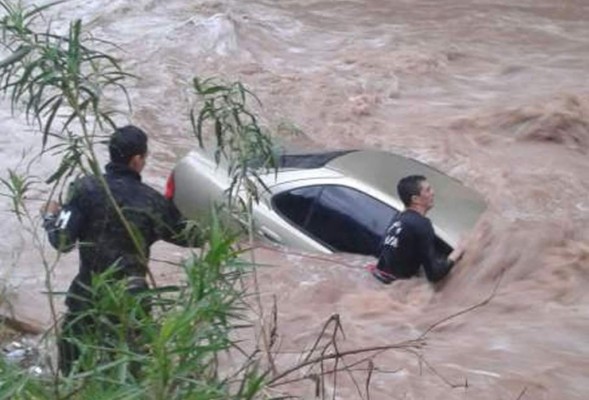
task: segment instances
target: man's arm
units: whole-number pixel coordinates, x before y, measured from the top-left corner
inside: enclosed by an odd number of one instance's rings
[[[82,214],[72,202],[66,204],[62,209],[56,201],[50,201],[42,208],[43,220],[43,226],[47,233],[50,244],[57,250],[63,252],[69,252],[74,248],[78,237],[82,219]]]
[[[171,200],[167,200],[162,195],[160,205],[162,212],[160,220],[156,222],[156,231],[159,238],[167,242],[186,247],[200,247],[203,243],[203,235],[202,231],[197,224],[192,221],[185,219]]]
[[[449,273],[462,254],[463,250],[459,246],[449,255],[447,259],[439,259],[436,257],[435,246],[435,236],[433,228],[430,223],[426,231],[421,233],[420,238],[420,254],[422,254],[422,263],[427,279],[431,282],[437,282],[444,278]]]

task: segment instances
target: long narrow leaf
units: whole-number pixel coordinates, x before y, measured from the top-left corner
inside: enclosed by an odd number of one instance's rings
[[[22,46],[12,53],[12,54],[1,61],[0,62],[0,69],[3,69],[10,65],[14,64],[18,62],[19,62],[31,52],[31,47],[27,46]]]
[[[43,129],[42,147],[45,148],[50,133],[51,127],[56,116],[60,108],[64,98],[59,97],[53,104],[47,121]],[[50,183],[52,182],[47,182]]]
[[[23,18],[26,20],[34,16],[39,14],[48,9],[62,3],[64,3],[68,0],[58,0],[41,6],[34,6],[34,8],[30,11],[24,14]]]

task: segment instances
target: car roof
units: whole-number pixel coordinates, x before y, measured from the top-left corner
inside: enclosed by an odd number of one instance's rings
[[[435,191],[435,204],[427,216],[435,223],[437,230],[441,229],[450,242],[456,244],[461,235],[472,229],[486,207],[484,200],[480,194],[453,178],[432,167],[407,157],[388,152],[372,150],[361,150],[346,153],[330,160],[325,167],[336,171],[365,183],[379,191],[393,197],[398,198],[396,187],[398,181],[402,178],[409,175],[424,175]]]
[[[298,153],[294,154],[290,153],[281,154],[278,158],[278,169],[288,169],[292,168],[297,169],[311,169],[323,167],[330,161],[343,155],[344,155],[357,150],[337,150],[333,151],[310,153]]]

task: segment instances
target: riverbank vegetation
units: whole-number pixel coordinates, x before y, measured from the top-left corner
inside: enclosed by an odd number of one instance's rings
[[[75,341],[83,351],[70,376],[62,376],[56,369],[56,361],[49,356],[43,371],[35,373],[0,357],[0,398],[27,399],[207,398],[250,399],[262,390],[265,374],[260,370],[257,355],[231,357],[242,362],[222,362],[223,354],[245,353],[233,339],[236,329],[252,329],[245,316],[248,308],[245,278],[251,271],[251,264],[243,260],[234,234],[227,231],[214,216],[205,229],[207,240],[202,249],[176,266],[184,272],[182,281],[172,286],[158,287],[150,272],[152,288],[140,296],[131,296],[121,282],[112,279],[109,272],[95,277],[91,290],[94,307],[79,318],[92,319],[97,329],[63,339]],[[51,198],[62,198],[64,190],[72,179],[85,174],[102,175],[95,148],[131,110],[125,82],[137,78],[124,70],[120,61],[101,50],[115,45],[95,40],[84,28],[80,20],[70,23],[67,34],[59,35],[50,30],[43,13],[58,2],[39,7],[22,7],[19,2],[0,1],[3,57],[0,63],[0,88],[9,99],[14,111],[24,114],[28,122],[41,132],[41,155],[48,152],[59,157],[59,166],[43,184],[31,176],[12,171],[2,181],[4,194],[11,197],[13,214],[24,224],[29,226],[44,263],[46,288],[54,325],[43,340],[53,341],[59,336],[60,316],[56,311],[52,272],[59,259],[43,253],[43,233],[39,226],[36,210],[29,209],[26,196],[35,184],[51,185]],[[247,158],[271,160],[271,140],[258,125],[254,114],[247,109],[246,101],[253,97],[241,83],[228,84],[193,78],[194,94],[203,106],[190,112],[197,141],[201,145],[208,129],[216,140],[217,152],[231,161],[234,186],[237,191],[254,175],[248,169]],[[125,111],[107,107],[107,94],[122,94],[127,100]],[[143,239],[126,223],[128,233],[137,244]],[[125,223],[123,213],[118,209],[119,218]]]

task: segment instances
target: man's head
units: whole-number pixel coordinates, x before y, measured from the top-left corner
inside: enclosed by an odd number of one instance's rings
[[[110,158],[113,163],[123,164],[128,166],[137,172],[140,173],[145,165],[145,161],[147,156],[147,135],[140,129],[132,125],[129,125],[121,128],[117,128],[110,138],[109,147]]]
[[[415,208],[419,211],[426,212],[433,207],[434,201],[434,191],[433,189],[424,176],[418,175],[412,175],[403,178],[398,182],[397,189],[399,196],[404,204],[408,208]]]

